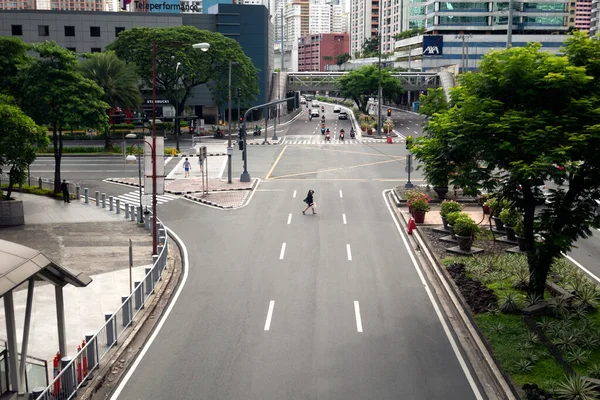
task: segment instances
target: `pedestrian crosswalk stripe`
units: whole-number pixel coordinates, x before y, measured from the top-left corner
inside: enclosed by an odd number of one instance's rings
[[[301,140],[289,138],[285,138],[280,144],[293,145],[312,145],[323,144],[346,145],[352,145],[370,143],[386,143],[385,139],[380,140],[374,139],[345,139],[347,140],[332,139],[329,141],[324,141],[326,140],[321,138],[317,139],[307,140],[301,139]],[[392,143],[403,143],[406,141],[403,139],[394,139]]]
[[[131,204],[139,204],[139,192],[138,190],[130,192],[115,197],[119,198],[122,204],[126,203]],[[168,202],[174,200],[178,199],[180,197],[173,195],[166,194],[164,195],[157,195],[157,204],[163,204]],[[142,195],[145,195],[144,191],[142,191]]]

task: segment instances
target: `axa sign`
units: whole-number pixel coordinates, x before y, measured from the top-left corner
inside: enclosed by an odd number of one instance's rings
[[[427,35],[423,37],[423,49],[422,54],[424,57],[428,57],[443,56],[443,36],[439,35]]]

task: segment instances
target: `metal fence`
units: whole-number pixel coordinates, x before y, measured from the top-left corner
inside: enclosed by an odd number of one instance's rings
[[[27,392],[30,392],[32,388],[40,387],[44,387],[49,384],[48,373],[48,361],[28,355],[26,356],[25,377],[25,387]],[[8,377],[8,365],[7,340],[0,337],[0,396],[6,393],[10,387]],[[18,352],[19,361],[21,360],[22,354]]]
[[[28,186],[39,187],[37,188],[52,190],[54,189],[54,180],[48,178],[36,177],[28,176],[24,184]],[[76,195],[76,188],[80,185],[77,183],[68,181],[70,197],[74,199]],[[0,173],[0,188],[3,185],[7,185],[9,181],[9,175],[6,173]],[[12,191],[21,191],[21,185],[15,185]]]
[[[162,279],[162,274],[167,264],[168,254],[168,238],[166,230],[161,222],[157,220],[158,248],[158,255],[153,256],[153,264],[151,268],[146,268],[146,273],[142,281],[135,283],[133,291],[129,296],[122,298],[122,304],[114,314],[105,314],[105,323],[95,335],[85,337],[85,346],[73,357],[62,357],[59,367],[60,372],[47,387],[35,388],[31,391],[35,400],[66,400],[75,397],[79,388],[90,379],[92,371],[99,368],[102,360],[114,346],[123,341],[130,335],[133,329],[129,329],[139,312],[143,309],[151,295],[155,292],[157,283]]]

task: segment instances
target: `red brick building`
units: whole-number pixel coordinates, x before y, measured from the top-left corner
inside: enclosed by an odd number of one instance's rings
[[[349,41],[349,35],[346,33],[329,33],[325,34],[314,34],[305,36],[298,39],[298,72],[325,71],[325,65],[332,65],[336,63],[336,56],[340,54],[349,53],[350,44]]]

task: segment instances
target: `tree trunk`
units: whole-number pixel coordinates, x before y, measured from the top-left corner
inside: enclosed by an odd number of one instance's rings
[[[110,150],[112,143],[111,144],[110,131],[110,125],[106,127],[105,134],[105,150]]]
[[[60,132],[57,128],[57,125],[55,121],[52,126],[53,132],[53,142],[55,163],[54,184],[54,193],[60,193],[61,177],[61,160],[63,147],[62,136],[62,128],[60,128]]]
[[[12,192],[12,189],[14,185],[14,183],[12,171],[14,167],[14,165],[9,172],[9,180],[6,197],[9,201],[10,200]]]

